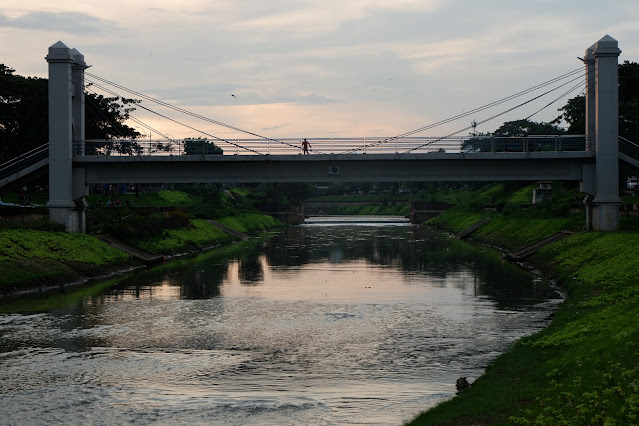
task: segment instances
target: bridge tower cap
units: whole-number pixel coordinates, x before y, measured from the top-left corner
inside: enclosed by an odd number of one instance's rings
[[[82,66],[86,66],[86,64],[84,60],[84,55],[81,54],[77,49],[73,48],[70,51],[75,63],[78,65]]]
[[[68,45],[67,47],[63,42],[59,40],[59,41],[54,44],[51,46],[50,46],[49,50],[54,49],[68,49]]]
[[[73,61],[72,52],[65,44],[59,41],[48,48],[48,54],[46,60],[49,62],[57,62],[61,61],[66,62]]]
[[[622,51],[618,48],[618,41],[606,34],[602,39],[595,43],[594,47],[594,51],[593,53],[595,56],[600,55],[614,55],[618,56]]]
[[[587,61],[594,61],[594,51],[596,47],[594,43],[593,45],[586,49],[585,51],[584,60]]]

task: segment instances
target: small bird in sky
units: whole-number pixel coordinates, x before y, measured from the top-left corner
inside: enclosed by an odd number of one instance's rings
[[[235,95],[233,94],[231,94],[232,97],[237,99]]]

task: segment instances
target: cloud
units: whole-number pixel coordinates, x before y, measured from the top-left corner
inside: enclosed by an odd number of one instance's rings
[[[336,102],[335,100],[329,97],[324,96],[313,93],[309,94],[290,99],[295,103],[305,105],[323,105],[331,103]]]
[[[103,34],[111,30],[120,29],[119,25],[113,21],[105,20],[84,13],[68,11],[60,12],[36,11],[31,11],[20,16],[13,18],[0,14],[0,27],[8,27],[29,30],[51,31],[62,32],[72,34],[85,34],[90,35]]]

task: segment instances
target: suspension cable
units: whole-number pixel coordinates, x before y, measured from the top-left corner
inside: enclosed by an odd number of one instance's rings
[[[84,98],[89,100],[88,105],[85,101],[85,106],[89,106],[89,110],[96,118],[104,120],[110,125],[112,129],[118,133],[121,138],[125,138],[123,133],[120,128],[114,125],[104,113],[100,107],[95,102],[90,96]],[[91,92],[97,95],[98,94],[92,91]]]
[[[172,141],[173,138],[171,138],[162,132],[156,129],[145,123],[141,120],[135,117],[129,113],[128,118],[134,121],[142,126],[147,129],[160,135],[164,138],[168,140]],[[114,92],[95,83],[90,83],[85,85],[85,90],[86,90],[96,95],[99,95],[94,91],[88,88],[91,86],[95,86],[108,93],[119,98],[121,96],[115,92]]]
[[[535,115],[553,104],[575,90],[575,89],[585,87],[585,83],[581,82],[569,89],[565,92],[553,100],[549,103],[533,113],[526,117],[524,120],[528,120],[529,119]]]
[[[145,123],[137,118],[129,114],[129,118],[143,127],[152,132],[154,132],[158,134],[164,138],[165,139],[171,142],[174,142],[173,139],[162,132]]]
[[[548,94],[568,84],[581,78],[580,76],[561,85],[539,95],[531,99],[497,114],[490,117],[477,123],[478,124],[482,124],[492,120],[496,118],[512,111],[523,106]],[[418,146],[410,149],[404,152],[405,153],[411,152],[450,137],[467,130],[471,129],[473,126],[471,125],[460,130],[443,137]],[[581,85],[580,83],[577,87]]]
[[[136,104],[136,106],[170,121],[172,121],[185,127],[189,128],[198,132],[206,135],[219,141],[224,142],[233,146],[261,155],[264,155],[257,151],[243,146],[234,142],[224,139],[218,137],[202,130],[198,129],[176,120],[172,119],[149,108],[145,107],[140,104]],[[116,96],[120,96],[118,94],[94,82],[89,83],[95,86],[106,92]],[[172,139],[164,135],[168,139]]]
[[[259,155],[265,155],[255,150],[250,148],[248,148],[234,142],[220,138],[207,132],[200,130],[181,122],[171,118],[138,104],[137,106],[159,116],[163,118],[176,123],[193,130],[208,136],[222,142],[224,142],[239,148],[255,153]]]
[[[182,113],[198,119],[240,132],[248,134],[268,141],[275,142],[297,148],[297,146],[275,139],[269,138],[265,136],[236,127],[192,112],[146,95],[105,79],[96,75],[86,72],[84,73],[92,78],[132,94],[136,96]]]
[[[481,111],[488,109],[506,102],[522,96],[539,89],[548,86],[577,74],[583,73],[583,68],[578,68],[547,81],[536,85],[532,87],[506,97],[471,110],[428,125],[393,137],[388,138],[360,147],[345,151],[345,153],[356,151],[386,143],[389,143],[397,139],[415,134],[460,119]]]

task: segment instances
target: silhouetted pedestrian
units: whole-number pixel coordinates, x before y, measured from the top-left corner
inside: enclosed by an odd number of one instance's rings
[[[302,143],[303,153],[304,154],[309,154],[309,149],[311,146],[309,142],[305,138]]]

